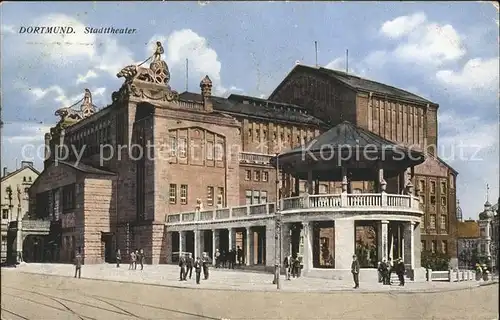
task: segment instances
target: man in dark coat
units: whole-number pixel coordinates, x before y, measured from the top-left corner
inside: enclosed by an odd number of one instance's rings
[[[243,251],[238,245],[237,249],[238,263],[241,266],[243,263]]]
[[[192,275],[193,268],[194,262],[193,258],[191,253],[188,253],[188,255],[186,259],[186,269],[187,267],[186,274],[190,275],[189,276],[189,279],[191,279]]]
[[[389,274],[388,269],[388,265],[386,260],[385,259],[381,262],[380,266],[382,277],[382,281],[383,285],[388,285],[390,284],[390,280],[388,274]]]
[[[355,284],[354,289],[355,289],[359,288],[359,279],[360,265],[356,255],[353,255],[353,260],[351,266],[351,270],[353,277],[354,282]]]
[[[117,249],[116,252],[116,267],[118,268],[120,267],[121,259],[121,254],[120,249]]]
[[[197,257],[195,263],[194,261],[194,266],[196,277],[196,284],[200,284],[200,280],[202,268],[202,262],[200,258],[201,257]]]
[[[78,250],[75,256],[74,260],[75,270],[75,274],[74,276],[76,279],[78,274],[78,278],[81,278],[81,269],[83,262],[83,258],[81,254],[81,250],[79,247]]]
[[[291,263],[291,259],[292,259],[290,255],[286,256],[283,262],[283,265],[285,270],[285,274],[286,280],[290,280]]]
[[[182,253],[179,259],[180,275],[180,281],[187,281],[186,278],[186,259]]]
[[[204,274],[204,280],[208,280],[209,276],[209,266],[210,260],[209,262],[209,258],[204,252],[202,260],[202,267]]]
[[[144,266],[145,255],[143,249],[141,248],[138,253],[137,255],[137,259],[140,265],[142,271]]]
[[[400,284],[398,285],[403,286],[404,286],[405,282],[404,276],[405,272],[405,268],[403,260],[400,258],[399,258],[395,267],[396,273],[397,273]]]

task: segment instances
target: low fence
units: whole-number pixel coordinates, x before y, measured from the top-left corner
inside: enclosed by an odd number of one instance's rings
[[[428,282],[439,281],[452,282],[469,281],[490,280],[491,278],[490,273],[482,274],[478,274],[473,270],[458,270],[438,271],[434,271],[428,268],[426,276]]]

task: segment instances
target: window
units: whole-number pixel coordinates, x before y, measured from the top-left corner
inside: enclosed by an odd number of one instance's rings
[[[448,247],[447,245],[447,241],[445,240],[444,239],[441,243],[441,252],[445,254],[447,254]]]
[[[252,204],[252,190],[247,190],[245,191],[246,205],[248,205]]]
[[[64,186],[63,189],[63,210],[70,210],[74,208],[75,206],[75,184],[71,184],[73,185]]]
[[[268,195],[267,197],[267,191],[261,191],[260,194],[260,203],[263,204],[267,203],[268,199],[267,200]]]
[[[23,182],[26,182],[26,177],[24,175],[23,180]]]
[[[30,177],[28,178],[29,182],[32,182],[32,177]]]
[[[424,191],[425,193],[425,180],[419,180],[419,191],[423,193]]]
[[[172,157],[176,157],[177,153],[177,141],[176,137],[170,137],[170,156]]]
[[[223,144],[221,143],[217,143],[215,146],[215,160],[218,161],[222,161],[223,159],[223,151],[224,153]]]
[[[454,176],[452,175],[450,175],[449,180],[450,188],[454,188]]]
[[[253,190],[252,195],[253,195],[252,200],[252,204],[259,204],[260,197],[259,192],[260,191]]]
[[[447,205],[447,201],[446,197],[441,197],[441,206],[446,206]]]
[[[214,187],[210,186],[208,186],[207,189],[207,205],[209,206],[213,206],[214,204]]]
[[[442,194],[446,194],[447,190],[446,189],[446,182],[441,182],[441,192]]]
[[[252,173],[251,170],[245,170],[245,180],[251,180]]]
[[[177,192],[177,188],[176,184],[170,184],[169,191],[169,200],[170,204],[176,204]]]
[[[180,188],[180,203],[183,204],[187,204],[188,200],[188,185],[181,185]]]
[[[210,141],[207,142],[206,151],[206,159],[209,160],[214,160],[214,143]]]
[[[430,218],[430,226],[429,224],[430,229],[434,229],[433,230],[436,228],[436,215],[431,215]]]
[[[421,240],[421,251],[425,251],[426,249],[426,244],[425,240]]]
[[[254,173],[254,181],[260,181],[260,172],[259,170],[255,170]]]
[[[436,182],[435,181],[431,181],[430,184],[430,193],[433,194],[435,193],[436,186]]]
[[[440,229],[442,230],[446,230],[447,221],[446,220],[446,216],[442,215],[440,217]]]
[[[262,174],[262,180],[263,182],[267,182],[269,179],[269,172],[265,171],[263,171]]]
[[[2,219],[8,219],[9,214],[9,210],[7,209],[2,209]]]
[[[185,158],[187,157],[187,139],[185,138],[180,138],[179,141],[179,157],[184,159]]]
[[[431,196],[430,199],[431,205],[435,205],[436,203],[436,197],[435,196]]]
[[[431,250],[434,254],[436,252],[437,248],[437,241],[433,240],[431,243]]]
[[[218,192],[217,205],[225,206],[224,205],[224,188],[222,187],[218,187]]]

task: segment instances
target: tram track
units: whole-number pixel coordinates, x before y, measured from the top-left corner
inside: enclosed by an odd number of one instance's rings
[[[11,311],[7,309],[3,306],[1,307],[1,311],[12,315],[23,320],[32,320],[19,314],[15,312]],[[6,319],[3,317],[2,317],[2,320]]]

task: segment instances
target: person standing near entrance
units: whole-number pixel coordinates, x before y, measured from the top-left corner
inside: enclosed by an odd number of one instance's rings
[[[202,269],[202,262],[200,258],[201,257],[197,257],[195,262],[194,263],[195,272],[196,276],[196,284],[200,284],[201,273]]]
[[[221,255],[219,249],[216,249],[215,255],[214,260],[215,258],[215,267],[218,268],[220,267],[221,260],[220,262]]]
[[[121,259],[121,253],[119,247],[116,251],[115,255],[116,257],[116,267],[118,268],[120,267]]]
[[[141,269],[139,270],[143,270],[144,263],[145,257],[143,249],[141,248],[138,253],[137,256],[138,261],[140,264]]]
[[[400,284],[398,285],[403,286],[405,285],[405,280],[404,276],[405,272],[405,268],[403,260],[400,257],[397,262],[397,265],[395,266],[396,272],[397,273]]]
[[[360,265],[356,255],[353,255],[353,260],[351,266],[351,270],[353,277],[354,282],[355,284],[354,289],[360,288],[359,287],[359,277]]]
[[[238,245],[237,248],[237,254],[238,264],[241,266],[243,263],[243,251]]]
[[[81,269],[83,261],[83,258],[81,254],[81,248],[78,248],[78,250],[75,256],[74,261],[75,269],[75,273],[74,278],[77,278],[77,274],[79,279],[80,277],[81,279]]]
[[[133,270],[134,268],[135,263],[136,265],[136,259],[137,257],[135,251],[131,251],[130,255],[130,259],[129,270]]]
[[[194,262],[191,252],[190,254],[189,252],[186,261],[186,269],[187,267],[186,273],[189,277],[190,280],[192,276],[192,274]]]
[[[285,274],[286,280],[291,280],[290,277],[291,259],[291,255],[289,255],[285,257],[283,264],[285,270]]]
[[[180,281],[186,281],[186,259],[184,255],[185,254],[181,254],[179,261],[180,273]]]
[[[204,274],[204,280],[208,280],[209,276],[209,264],[210,262],[207,254],[205,253],[203,253],[202,264],[202,266]]]

